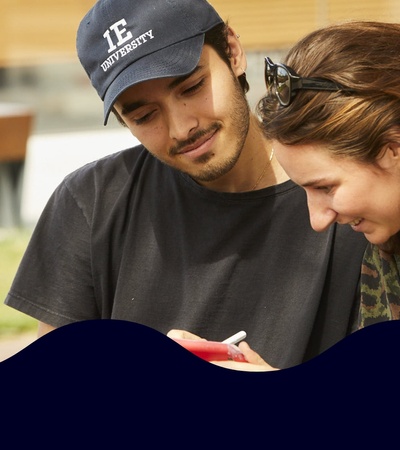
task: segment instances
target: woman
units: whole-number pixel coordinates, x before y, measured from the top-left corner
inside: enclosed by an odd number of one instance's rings
[[[356,21],[329,26],[311,33],[301,40],[289,51],[284,65],[276,64],[266,57],[265,75],[268,94],[260,103],[258,108],[267,137],[272,139],[276,157],[292,179],[304,188],[307,194],[311,225],[317,231],[323,231],[334,222],[350,226],[357,232],[362,232],[370,243],[364,255],[361,279],[361,303],[359,321],[360,328],[380,321],[400,318],[400,65],[400,24]]]

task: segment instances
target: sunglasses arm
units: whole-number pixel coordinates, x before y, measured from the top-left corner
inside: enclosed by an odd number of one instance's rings
[[[336,91],[341,89],[341,87],[335,83],[328,80],[322,80],[310,78],[300,78],[299,76],[299,80],[295,80],[295,84],[293,85],[294,89],[308,89],[317,90]]]

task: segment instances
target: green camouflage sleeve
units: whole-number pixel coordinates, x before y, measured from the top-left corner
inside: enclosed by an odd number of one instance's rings
[[[375,245],[369,244],[365,252],[362,264],[361,275],[361,300],[359,318],[359,328],[387,320],[398,320],[400,317],[400,287],[399,270],[400,260],[399,255],[392,255],[381,250]]]

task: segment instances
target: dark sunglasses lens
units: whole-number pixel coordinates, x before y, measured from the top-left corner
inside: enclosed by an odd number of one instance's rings
[[[291,97],[291,92],[290,79],[288,71],[283,67],[278,66],[276,72],[276,93],[282,105],[286,106],[289,105]]]

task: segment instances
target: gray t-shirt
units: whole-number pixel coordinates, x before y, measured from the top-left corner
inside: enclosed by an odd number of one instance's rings
[[[304,191],[290,181],[258,191],[243,193],[218,193],[204,188],[185,175],[159,162],[140,145],[89,164],[67,176],[51,197],[38,223],[6,300],[7,304],[48,324],[58,326],[88,319],[118,319],[138,322],[164,333],[171,329],[185,329],[211,340],[222,340],[240,330],[247,331],[247,342],[273,366],[283,368],[298,364],[320,353],[348,334],[366,241],[362,235],[355,233],[347,226],[332,226],[327,232],[317,233],[311,230]]]

